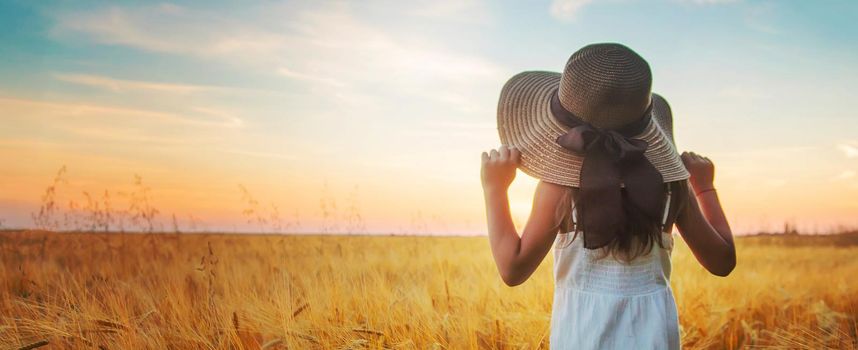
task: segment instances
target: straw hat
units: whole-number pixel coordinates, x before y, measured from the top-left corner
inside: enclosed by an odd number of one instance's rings
[[[634,123],[649,114],[650,119],[639,134],[631,138],[646,141],[645,157],[661,175],[663,183],[686,179],[690,176],[682,162],[673,140],[672,117],[670,107],[664,98],[650,91],[652,78],[649,66],[646,61],[630,49],[620,44],[607,43],[589,45],[577,51],[569,58],[563,73],[536,71],[522,72],[512,77],[503,87],[498,104],[498,130],[502,144],[516,147],[521,153],[520,169],[527,174],[547,182],[574,187],[580,187],[580,174],[584,157],[561,146],[557,140],[571,129],[562,123],[552,111],[552,98],[559,102],[563,109],[598,129],[613,130]]]

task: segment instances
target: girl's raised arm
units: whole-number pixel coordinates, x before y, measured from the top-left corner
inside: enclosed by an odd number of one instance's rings
[[[706,157],[700,156],[692,152],[684,152],[681,157],[691,176],[689,179],[688,204],[677,218],[677,226],[684,239],[701,265],[713,274],[720,276],[727,276],[734,268],[736,264],[736,256],[732,233],[714,187],[714,164]]]
[[[535,193],[530,217],[521,236],[517,233],[511,218],[507,191],[515,176],[517,166],[520,161],[520,154],[518,150],[502,146],[497,150],[482,153],[481,177],[484,193],[489,238],[493,256],[502,279],[509,287],[523,283],[533,273],[545,256],[549,252],[559,227],[555,213],[565,190],[562,187],[540,181]]]

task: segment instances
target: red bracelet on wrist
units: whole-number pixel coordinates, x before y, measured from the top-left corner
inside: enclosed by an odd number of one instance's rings
[[[710,189],[701,190],[703,191],[696,192],[696,196],[699,196],[700,194],[712,191],[714,191],[717,189],[713,188],[708,188]]]

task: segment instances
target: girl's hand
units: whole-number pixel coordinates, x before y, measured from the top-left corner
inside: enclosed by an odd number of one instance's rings
[[[481,179],[484,191],[506,191],[511,184],[515,177],[517,167],[520,162],[520,152],[513,147],[501,146],[500,148],[482,153]]]
[[[683,152],[681,158],[686,168],[690,174],[690,178],[689,180],[695,192],[698,192],[709,189],[714,187],[714,165],[710,159],[692,152]]]

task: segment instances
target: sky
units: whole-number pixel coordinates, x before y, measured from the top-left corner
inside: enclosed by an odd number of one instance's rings
[[[485,213],[479,177],[480,153],[500,145],[495,124],[498,93],[506,80],[518,72],[529,70],[561,71],[568,57],[578,48],[594,42],[621,42],[645,57],[653,70],[653,90],[668,99],[673,111],[677,148],[709,156],[716,165],[716,187],[735,232],[780,231],[786,221],[809,233],[858,226],[858,72],[858,3],[853,1],[623,0],[488,1],[476,0],[309,2],[68,2],[0,1],[0,160],[0,227],[36,227],[39,210],[53,200],[49,221],[63,229],[90,228],[97,212],[109,206],[112,219],[109,229],[146,229],[138,214],[148,213],[159,230],[247,232],[354,232],[420,234],[485,234]],[[519,228],[527,221],[536,180],[520,172],[510,190],[511,210]]]

